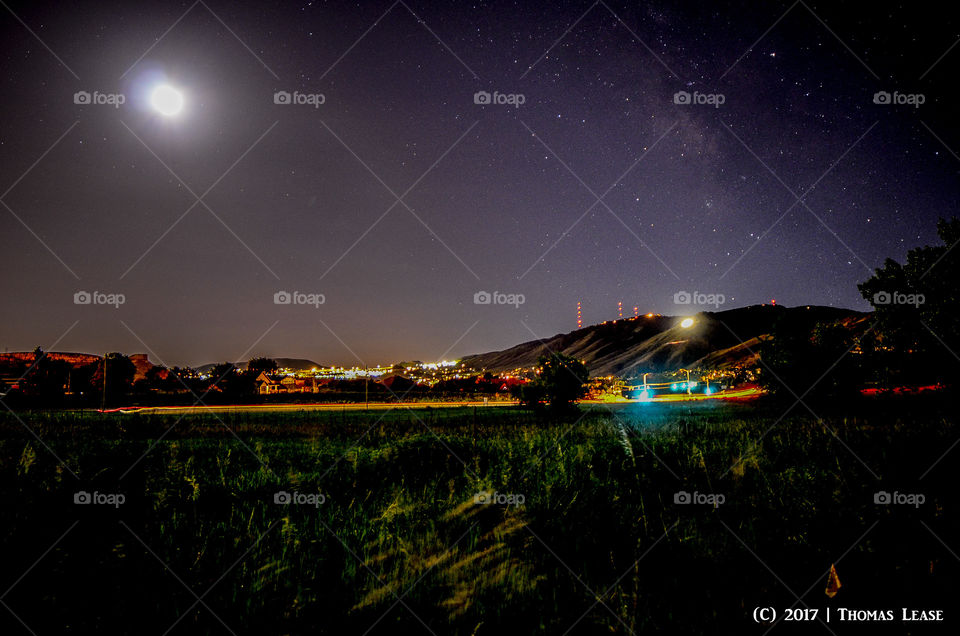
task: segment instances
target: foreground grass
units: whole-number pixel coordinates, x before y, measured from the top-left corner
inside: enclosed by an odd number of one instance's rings
[[[837,415],[822,421],[777,407],[706,404],[633,406],[612,412],[599,408],[558,418],[542,418],[511,409],[407,410],[373,413],[224,414],[218,417],[30,413],[0,418],[0,466],[4,512],[0,541],[4,560],[3,601],[35,633],[159,633],[277,634],[407,633],[708,633],[722,626],[751,630],[749,614],[756,605],[793,606],[799,594],[810,607],[943,607],[960,579],[949,545],[959,549],[955,457],[940,458],[960,434],[949,409],[929,401],[886,404],[861,417]],[[925,494],[923,506],[878,506],[873,497],[878,490]],[[72,504],[75,491],[125,494],[120,508]],[[679,492],[724,495],[719,506],[675,504]],[[273,503],[277,491],[325,497],[318,506]],[[823,595],[827,570],[835,561],[844,587],[834,601]],[[478,503],[477,493],[497,493],[523,505]],[[9,633],[30,633],[8,611]]]

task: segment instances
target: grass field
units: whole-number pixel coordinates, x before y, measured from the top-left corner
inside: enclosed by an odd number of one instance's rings
[[[28,413],[0,416],[3,581],[0,634],[52,634],[493,634],[766,633],[750,618],[754,607],[948,608],[958,584],[957,458],[949,449],[960,434],[951,404],[928,398],[858,404],[856,417],[827,408],[821,422],[799,406],[782,419],[783,405],[703,403],[593,407],[562,417],[543,417],[511,408],[187,415]],[[76,492],[124,495],[122,505],[74,504]],[[921,505],[874,503],[877,491],[924,495]],[[830,564],[835,563],[843,587],[833,600],[824,594]],[[806,624],[801,633],[829,633],[822,625]],[[855,633],[855,626],[832,623],[834,633]],[[723,503],[677,503],[677,495]],[[276,504],[278,491],[300,500]],[[772,634],[798,629],[781,623]],[[931,625],[914,633],[940,633]]]

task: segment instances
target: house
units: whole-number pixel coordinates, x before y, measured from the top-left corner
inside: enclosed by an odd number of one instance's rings
[[[298,378],[289,376],[280,381],[290,393],[316,393],[319,389],[319,385],[314,377]]]
[[[293,393],[318,393],[320,384],[314,377],[298,378],[293,376],[275,375],[267,375],[266,372],[262,372],[255,380],[258,394],[263,395],[267,395]]]
[[[307,378],[303,378],[302,381],[301,388],[302,392],[307,393],[315,393],[319,392],[320,384],[315,377],[311,377]]]
[[[288,392],[282,381],[286,377],[277,375],[271,376],[264,372],[262,372],[255,380],[258,394],[263,395],[269,395]]]

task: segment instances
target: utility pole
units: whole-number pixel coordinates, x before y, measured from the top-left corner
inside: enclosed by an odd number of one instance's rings
[[[105,406],[107,387],[107,354],[105,353],[103,361],[103,387],[102,398],[101,411],[105,410]]]

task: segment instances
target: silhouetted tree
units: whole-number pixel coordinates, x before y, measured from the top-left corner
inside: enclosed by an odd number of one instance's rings
[[[209,374],[209,380],[201,393],[207,392],[207,399],[215,398],[218,392],[225,399],[230,400],[237,399],[244,394],[243,387],[242,375],[235,364],[230,362],[224,362],[218,364],[213,367]]]
[[[171,392],[186,391],[188,387],[198,394],[202,392],[204,387],[199,382],[198,374],[195,370],[188,367],[173,366],[166,375],[166,378],[160,381],[160,386],[161,390]]]
[[[145,378],[148,388],[155,390],[162,390],[169,375],[169,371],[165,366],[155,365],[149,369],[145,375]]]
[[[261,372],[272,373],[278,369],[278,365],[276,361],[272,359],[264,357],[258,357],[250,360],[247,366],[247,371],[254,374],[254,377],[259,376]]]
[[[92,367],[92,375],[90,380],[91,390],[107,405],[115,405],[121,403],[130,391],[136,371],[136,366],[129,358],[121,353],[109,353],[101,360],[88,366]],[[104,372],[106,376],[106,382],[104,382]]]
[[[857,354],[852,352],[856,347],[859,328],[840,322],[817,322],[800,315],[786,316],[776,322],[768,338],[761,343],[759,354],[762,362],[759,375],[759,383],[771,393],[794,399],[798,398],[837,397],[855,393],[862,383],[862,374]]]
[[[25,395],[34,399],[39,406],[52,406],[62,402],[66,388],[70,381],[71,365],[65,361],[50,359],[38,346],[34,351],[34,359],[21,383],[22,391]]]
[[[562,353],[553,353],[547,356],[541,356],[538,361],[538,376],[534,381],[520,386],[514,394],[524,405],[536,407],[546,402],[553,410],[560,411],[569,409],[575,401],[583,397],[586,391],[586,383],[589,379],[589,372],[581,361]]]
[[[248,365],[247,370],[240,370],[234,363],[226,362],[218,364],[210,371],[210,378],[203,391],[211,390],[207,397],[215,399],[217,393],[223,399],[229,401],[246,400],[257,395],[256,379],[263,370],[275,370],[277,366],[274,361],[263,358],[251,360],[252,368]]]
[[[865,344],[865,353],[875,369],[879,370],[879,380],[889,384],[910,384],[932,381],[955,384],[957,372],[956,352],[960,352],[960,285],[960,250],[955,247],[960,241],[960,219],[939,219],[936,232],[944,245],[924,246],[909,250],[904,265],[888,258],[870,279],[858,285],[861,294],[874,308],[875,332]]]
[[[543,385],[538,382],[527,382],[529,383],[519,384],[511,387],[510,392],[512,397],[520,402],[520,405],[529,408],[540,408],[546,403],[546,394]]]

